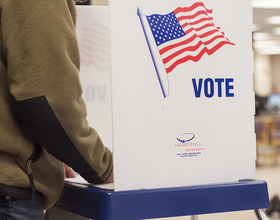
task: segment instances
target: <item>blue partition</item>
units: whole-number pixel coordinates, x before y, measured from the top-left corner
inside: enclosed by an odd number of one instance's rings
[[[246,210],[263,209],[269,207],[269,200],[267,186],[266,182],[257,180],[244,180],[239,182],[211,185],[207,185],[175,188],[155,189],[115,192],[111,190],[102,189],[92,186],[87,186],[65,182],[63,193],[56,207],[82,216],[96,220],[133,220],[155,218],[205,214],[212,213],[236,211]]]

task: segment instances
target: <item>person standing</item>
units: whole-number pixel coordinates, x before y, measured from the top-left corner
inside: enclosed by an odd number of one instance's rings
[[[112,152],[104,146],[97,132],[89,126],[86,117],[86,106],[82,96],[82,90],[79,78],[80,59],[78,45],[75,31],[76,17],[76,11],[75,4],[78,0],[0,0],[1,17],[0,32],[1,36],[0,59],[0,192],[0,219],[15,220],[40,220],[44,218],[43,209],[50,209],[60,197],[63,188],[64,176],[72,176],[70,166],[90,183],[113,182]]]

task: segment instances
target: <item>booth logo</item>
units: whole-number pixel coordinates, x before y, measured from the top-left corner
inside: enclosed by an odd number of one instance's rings
[[[191,133],[186,133],[182,134],[176,138],[178,142],[176,144],[175,142],[175,147],[177,156],[182,157],[196,157],[202,155],[202,152],[205,150],[200,141],[193,141],[195,137],[195,134]]]
[[[184,133],[182,134],[176,138],[178,142],[176,144],[175,142],[175,147],[200,147],[202,146],[201,142],[197,141],[193,141],[195,138],[195,134],[191,133]]]
[[[191,133],[186,133],[182,134],[178,137],[177,138],[178,141],[182,143],[185,143],[190,141],[194,139],[195,137],[195,135]]]
[[[147,16],[142,13],[138,7],[138,13],[147,42],[163,94],[165,99],[169,94],[169,83],[167,74],[171,72],[175,67],[188,61],[198,62],[202,57],[205,54],[211,55],[223,46],[227,44],[234,45],[225,35],[222,31],[220,27],[216,27],[213,21],[212,10],[206,8],[202,2],[197,2],[189,7],[180,7],[169,13],[164,15],[154,14]]]

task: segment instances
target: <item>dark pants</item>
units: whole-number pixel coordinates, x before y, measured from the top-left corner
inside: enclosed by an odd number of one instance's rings
[[[0,220],[44,220],[44,213],[42,207],[42,205],[40,201],[35,199],[20,199],[7,196],[0,196]]]

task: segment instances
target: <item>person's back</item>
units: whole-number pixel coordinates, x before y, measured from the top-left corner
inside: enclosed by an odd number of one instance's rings
[[[86,106],[81,96],[82,91],[79,79],[79,54],[75,30],[76,14],[74,0],[0,0],[1,23],[0,73],[0,186],[1,204],[16,198],[33,200],[34,196],[43,203],[44,210],[51,207],[59,198],[63,185],[64,174],[63,163],[67,164],[91,183],[100,183],[105,182],[112,172],[112,155],[109,149],[104,147],[96,131],[88,126],[86,119]]]

